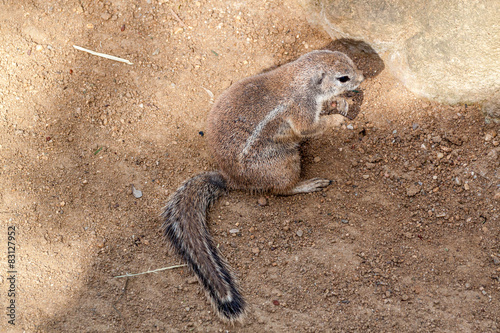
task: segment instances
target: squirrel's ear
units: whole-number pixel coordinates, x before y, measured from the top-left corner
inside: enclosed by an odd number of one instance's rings
[[[316,83],[318,85],[320,85],[325,77],[326,75],[325,71],[324,73],[323,71],[320,76],[317,78]]]

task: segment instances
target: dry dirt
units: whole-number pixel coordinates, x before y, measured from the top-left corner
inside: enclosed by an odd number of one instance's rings
[[[320,28],[309,24],[298,6],[288,1],[145,0],[141,1],[3,1],[0,5],[0,219],[0,282],[1,302],[0,331],[25,332],[413,332],[495,332],[500,329],[500,225],[499,125],[485,123],[477,105],[446,106],[416,98],[391,76],[379,58],[333,42]],[[234,81],[289,61],[309,51],[326,47],[343,50],[352,56],[368,77],[361,87],[365,95],[359,116],[304,144],[303,177],[321,176],[333,179],[333,184],[322,192],[290,197],[267,196],[267,206],[258,205],[259,196],[231,191],[214,206],[210,214],[210,228],[219,247],[237,273],[250,307],[245,322],[232,326],[219,322],[190,272],[183,268],[126,278],[114,277],[179,264],[177,257],[168,254],[160,232],[158,214],[169,196],[187,177],[216,168],[208,154],[203,135],[205,118],[215,98]],[[8,226],[15,226],[16,312],[15,327],[8,322]],[[73,44],[131,60],[133,66],[108,60],[73,49]],[[142,198],[134,198],[132,185],[143,192]]]

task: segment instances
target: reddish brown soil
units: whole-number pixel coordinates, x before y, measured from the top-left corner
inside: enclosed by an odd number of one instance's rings
[[[7,226],[16,226],[16,326],[9,325],[3,309],[0,318],[0,331],[24,332],[335,332],[496,332],[500,327],[500,223],[499,126],[485,123],[477,105],[446,106],[418,99],[396,81],[378,58],[330,41],[319,27],[310,26],[298,7],[287,1],[217,1],[213,0],[73,1],[29,1],[0,3],[0,247],[0,274],[1,308],[7,307]],[[359,116],[304,144],[304,177],[326,176],[335,182],[320,193],[287,197],[267,196],[267,206],[258,205],[258,196],[240,192],[229,192],[210,212],[210,228],[219,247],[237,273],[250,309],[244,323],[232,326],[219,321],[188,270],[181,268],[127,278],[114,278],[125,273],[138,273],[179,263],[177,258],[168,254],[159,229],[158,214],[169,196],[182,181],[202,171],[215,169],[201,134],[212,101],[234,81],[294,59],[310,50],[328,47],[348,52],[369,77],[361,86],[364,96]],[[131,60],[131,66],[77,51],[72,44]],[[132,194],[132,184],[144,194],[137,200]],[[235,237],[228,231],[237,227],[240,231]]]

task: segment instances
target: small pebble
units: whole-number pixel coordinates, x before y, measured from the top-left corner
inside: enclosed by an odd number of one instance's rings
[[[494,200],[499,201],[500,201],[500,192],[499,192],[495,193],[495,194],[493,198]]]
[[[366,180],[367,178],[368,180],[370,176],[368,175],[363,175],[362,178]]]
[[[346,126],[347,129],[352,130],[354,129],[353,125],[350,124]]]
[[[268,203],[266,198],[264,197],[260,197],[258,200],[258,204],[261,206],[266,206]]]
[[[132,185],[132,193],[135,198],[141,198],[143,194],[142,195],[142,191],[138,190]]]
[[[346,224],[348,224],[350,222],[346,219],[341,219],[341,223]]]
[[[485,141],[488,142],[495,138],[497,135],[498,134],[494,131],[491,131],[487,133],[484,138]]]
[[[272,301],[273,305],[277,306],[281,305],[280,304],[278,300],[274,300]]]
[[[442,140],[443,139],[439,136],[434,136],[433,138],[432,136],[432,141],[435,143],[440,143]]]
[[[258,255],[260,253],[260,249],[257,247],[253,247],[255,248],[251,248],[253,249],[251,250],[253,254]]]
[[[298,237],[302,237],[303,236],[303,232],[300,228],[296,233]]]
[[[194,284],[198,283],[198,279],[194,276],[189,278],[185,281],[189,284]]]
[[[409,296],[405,294],[403,294],[401,298],[402,301],[406,301],[409,300]]]
[[[321,157],[315,157],[314,160],[315,163],[317,163],[321,161]]]
[[[98,248],[103,248],[105,245],[106,241],[107,240],[103,238],[100,240],[98,240],[96,244]]]
[[[375,163],[367,162],[366,164],[366,168],[368,169],[372,169],[377,166],[376,165]]]
[[[229,230],[229,233],[235,235],[240,233],[240,229],[234,228],[236,229],[233,229]]]
[[[442,159],[444,156],[444,154],[440,152],[438,154],[437,152],[437,157],[438,159]]]
[[[421,189],[420,186],[413,184],[412,185],[411,184],[407,190],[407,196],[412,197],[419,193]]]
[[[381,161],[382,159],[383,158],[379,155],[377,154],[373,156],[371,155],[369,155],[367,159],[368,161],[368,162],[372,163],[376,163]]]
[[[468,191],[469,189],[470,191],[470,185],[467,183],[464,184],[464,189]]]
[[[276,289],[274,289],[270,292],[274,295],[278,297],[281,297],[283,294],[280,290]],[[278,278],[278,276],[275,277]],[[272,265],[275,266],[277,265]],[[274,262],[273,264],[275,264]]]
[[[112,15],[110,13],[106,12],[101,14],[101,18],[104,20],[108,20],[110,19]]]

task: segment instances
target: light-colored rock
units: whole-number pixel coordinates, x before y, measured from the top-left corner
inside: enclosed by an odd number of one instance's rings
[[[413,1],[399,0],[390,1],[382,0],[299,0],[311,13],[311,20],[320,23],[334,39],[352,39],[366,42],[379,54],[393,74],[404,83],[407,88],[419,96],[447,103],[470,102],[483,102],[483,110],[487,116],[500,119],[500,1],[496,0],[473,1],[453,0],[417,0]]]

